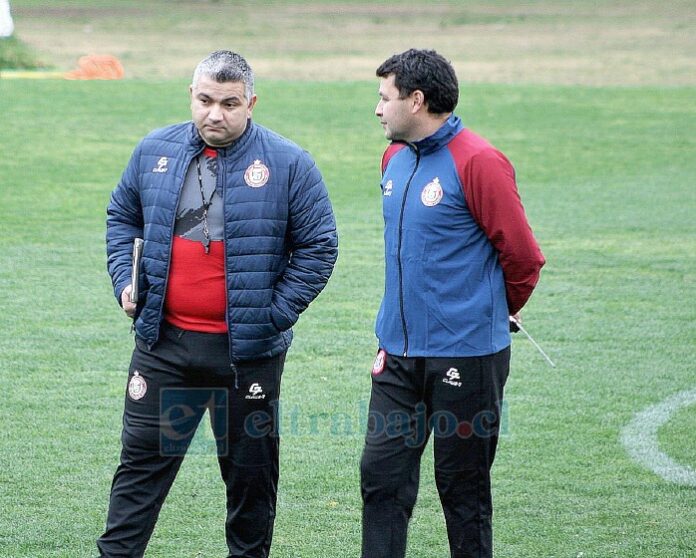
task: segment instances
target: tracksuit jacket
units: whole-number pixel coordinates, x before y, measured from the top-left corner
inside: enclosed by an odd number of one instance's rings
[[[381,185],[383,202],[385,257],[385,292],[376,322],[376,332],[381,348],[394,355],[413,357],[462,357],[494,354],[510,345],[509,316],[522,308],[537,282],[544,259],[528,224],[515,182],[514,171],[508,159],[485,140],[465,128],[458,117],[452,115],[433,136],[411,144],[392,142],[383,155]]]
[[[233,145],[218,150],[218,183],[224,202],[224,232],[227,302],[226,316],[232,361],[272,357],[288,349],[292,338],[291,328],[301,313],[326,285],[337,257],[337,236],[334,216],[321,175],[310,156],[297,145],[250,120],[244,133]],[[142,269],[139,279],[140,297],[136,312],[135,333],[151,347],[157,340],[162,319],[178,200],[189,164],[205,147],[192,121],[159,129],[146,136],[137,146],[119,183],[113,192],[107,211],[107,243],[108,269],[118,302],[123,289],[131,282],[132,245],[135,237],[145,238]],[[244,179],[262,164],[269,170],[268,182],[258,187]]]

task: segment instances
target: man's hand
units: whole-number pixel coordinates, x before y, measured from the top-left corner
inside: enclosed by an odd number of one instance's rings
[[[519,312],[515,314],[510,316],[510,331],[514,333],[515,332],[519,331],[518,323],[521,324],[522,322],[521,312],[520,314]]]
[[[124,289],[121,294],[121,303],[124,311],[128,317],[133,318],[135,314],[136,308],[136,304],[130,301],[130,296],[132,289],[132,285],[127,285]]]

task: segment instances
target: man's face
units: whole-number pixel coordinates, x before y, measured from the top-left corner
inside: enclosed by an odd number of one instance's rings
[[[255,94],[250,100],[246,99],[245,86],[242,81],[235,81],[219,83],[206,76],[201,76],[195,85],[190,86],[192,119],[205,143],[212,147],[225,147],[241,136],[246,127],[247,121],[252,115],[252,111],[256,101]]]
[[[375,110],[375,114],[379,119],[385,131],[385,135],[387,139],[392,141],[399,140],[408,141],[412,140],[411,133],[414,127],[414,123],[413,114],[411,110],[413,104],[411,100],[410,96],[404,99],[399,99],[399,92],[394,83],[395,76],[393,74],[380,79],[379,93],[380,99]]]

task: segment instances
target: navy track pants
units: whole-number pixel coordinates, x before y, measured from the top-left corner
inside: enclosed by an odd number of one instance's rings
[[[227,512],[225,531],[230,558],[266,558],[269,553],[275,515],[278,476],[279,440],[275,423],[285,353],[271,358],[236,363],[236,371],[231,367],[227,334],[196,333],[165,324],[159,342],[150,349],[137,337],[130,367],[123,419],[121,459],[113,480],[105,533],[96,542],[102,558],[138,558],[143,556],[162,506],[192,440],[197,427],[206,410],[210,413],[214,439],[210,453],[217,454],[221,476],[226,486]]]
[[[372,389],[365,446],[361,462],[361,490],[363,502],[362,558],[404,558],[406,551],[408,525],[418,492],[421,457],[431,433],[434,439],[435,480],[444,513],[452,558],[490,558],[492,554],[492,505],[490,475],[498,439],[504,386],[509,372],[510,347],[498,353],[481,357],[451,358],[406,358],[385,354],[383,366],[377,361],[372,377]]]

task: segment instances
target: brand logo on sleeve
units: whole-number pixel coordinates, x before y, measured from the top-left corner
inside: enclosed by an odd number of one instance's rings
[[[166,173],[168,170],[168,158],[166,157],[162,157],[157,161],[157,166],[152,169],[153,174],[154,173]]]
[[[390,178],[384,186],[383,193],[384,196],[390,196],[392,195],[393,187],[393,182]]]

